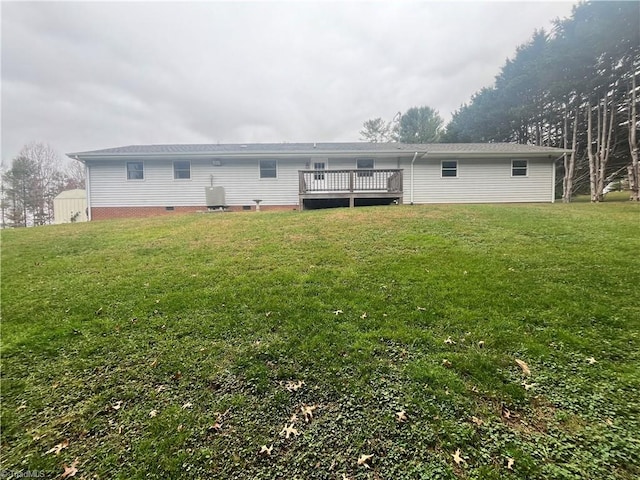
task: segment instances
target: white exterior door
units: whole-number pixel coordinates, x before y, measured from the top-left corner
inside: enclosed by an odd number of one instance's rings
[[[327,168],[328,163],[325,159],[321,161],[315,161],[312,163],[314,172],[312,182],[312,189],[316,191],[320,190],[321,191],[327,189],[327,182],[326,175],[324,172]]]

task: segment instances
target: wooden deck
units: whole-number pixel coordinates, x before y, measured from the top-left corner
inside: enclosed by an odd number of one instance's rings
[[[299,170],[299,186],[300,208],[304,209],[304,200],[311,199],[318,200],[349,199],[349,206],[354,207],[356,199],[390,199],[402,204],[403,192],[403,170],[399,169],[342,169],[338,170]]]

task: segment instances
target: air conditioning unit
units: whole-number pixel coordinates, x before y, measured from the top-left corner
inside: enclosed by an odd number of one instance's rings
[[[224,187],[220,186],[212,186],[210,187],[205,187],[205,191],[206,203],[207,207],[226,207],[225,198],[225,192]]]

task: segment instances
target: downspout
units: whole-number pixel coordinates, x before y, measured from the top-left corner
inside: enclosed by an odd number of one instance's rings
[[[410,175],[411,173],[410,188],[410,204],[413,205],[414,203],[414,163],[417,157],[418,153],[419,152],[415,152],[414,156],[411,162]]]

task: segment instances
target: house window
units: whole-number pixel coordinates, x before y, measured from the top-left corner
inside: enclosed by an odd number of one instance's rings
[[[512,160],[512,176],[527,176],[528,162],[527,160]]]
[[[356,159],[356,168],[360,170],[369,170],[367,171],[358,172],[357,175],[359,177],[372,177],[373,175],[374,163],[374,159]]]
[[[260,166],[260,178],[277,178],[277,160],[260,160],[259,164]]]
[[[174,179],[190,179],[190,161],[174,161],[173,164]]]
[[[325,170],[326,168],[326,163],[324,162],[314,162],[313,167],[314,171],[315,169],[316,171],[314,174],[314,180],[324,180],[325,176],[324,172],[317,171],[320,170]]]
[[[457,161],[442,161],[441,166],[441,176],[444,177],[457,177],[457,170],[458,168]]]
[[[127,162],[126,165],[127,176],[127,180],[144,180],[144,166],[143,162]]]

